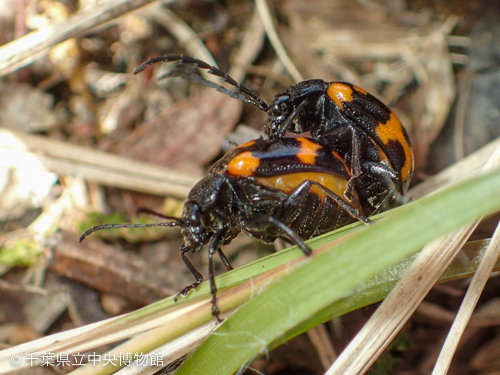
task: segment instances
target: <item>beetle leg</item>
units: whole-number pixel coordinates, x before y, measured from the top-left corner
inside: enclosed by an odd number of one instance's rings
[[[311,187],[307,180],[298,185],[282,204],[282,208],[281,217],[284,223],[292,227],[292,224],[301,214],[302,209],[307,199],[308,194]],[[304,236],[306,238],[310,236]]]
[[[185,253],[191,251],[191,248],[184,246],[182,246],[180,250],[181,257],[185,264],[189,270],[193,275],[195,279],[194,283],[184,288],[173,298],[176,303],[178,299],[181,295],[186,296],[192,289],[196,289],[201,283],[205,277],[201,273],[191,262],[186,256]]]
[[[229,271],[233,270],[233,268],[230,262],[223,252],[222,253],[222,249],[219,247],[217,251],[219,255],[220,258],[227,269]]]
[[[306,180],[312,185],[315,185],[340,206],[340,208],[347,212],[350,216],[361,221],[366,224],[369,224],[369,219],[363,215],[361,215],[361,211],[346,202],[332,191],[319,183],[315,181]]]
[[[329,189],[316,181],[310,180],[305,180],[291,193],[286,203],[291,200],[295,203],[292,205],[296,207],[297,198],[304,194],[306,194],[309,192],[313,185],[317,186],[323,193],[334,201],[339,207],[350,215],[350,216],[363,222],[366,224],[370,221],[368,218],[362,215],[360,210],[354,207]]]
[[[286,236],[293,244],[297,246],[303,251],[305,255],[309,255],[313,252],[296,233],[291,228],[281,221],[273,216],[267,215],[261,215],[255,218],[254,218],[246,223],[246,227],[250,229],[253,225],[256,228],[262,229],[262,225],[268,225],[273,226],[277,228],[286,235]]]
[[[293,122],[297,116],[299,116],[306,105],[308,104],[307,101],[302,101],[287,117],[286,119],[280,126],[276,131],[276,136],[279,138],[283,137],[290,126]]]
[[[217,289],[215,281],[215,275],[213,261],[213,254],[218,253],[221,259],[228,270],[232,270],[233,269],[229,261],[220,248],[220,243],[222,238],[226,231],[225,228],[214,234],[209,243],[209,254],[208,263],[210,287],[212,298],[212,315],[215,316],[218,321],[221,322],[220,313],[216,303],[216,297]],[[191,272],[195,279],[194,283],[184,288],[174,297],[174,301],[177,301],[180,296],[185,296],[192,290],[198,287],[204,279],[203,275],[199,271],[186,256],[185,254],[191,250],[189,247],[182,246],[181,249],[181,257],[187,267]]]
[[[352,126],[348,126],[348,128],[351,133],[352,146],[351,149],[351,166],[350,168],[351,174],[346,191],[345,190],[344,195],[350,202],[354,202],[354,197],[352,193],[355,184],[355,180],[360,177],[362,173],[361,168],[361,141],[356,128]]]
[[[381,163],[369,161],[364,161],[362,166],[365,172],[363,180],[368,182],[363,182],[361,189],[365,191],[380,191],[380,194],[375,193],[371,195],[370,204],[374,209],[370,216],[388,209],[388,208],[400,205],[404,203],[404,196],[400,191],[401,187],[398,183],[399,179],[395,171],[391,168]]]
[[[222,319],[220,317],[220,311],[217,305],[217,297],[216,299],[217,289],[215,279],[215,274],[213,260],[213,256],[217,251],[220,255],[222,254],[221,258],[229,263],[226,257],[222,253],[220,249],[221,241],[226,231],[226,228],[224,228],[215,233],[211,239],[209,245],[209,252],[208,263],[209,275],[210,287],[212,298],[212,315],[216,318],[218,322],[222,322]]]

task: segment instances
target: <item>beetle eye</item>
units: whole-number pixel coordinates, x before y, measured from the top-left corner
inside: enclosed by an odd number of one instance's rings
[[[201,218],[200,220],[201,211],[199,207],[196,203],[186,203],[186,208],[188,208],[188,214],[186,219],[185,219],[188,225],[191,226],[200,226],[201,224]]]
[[[271,110],[274,117],[278,117],[282,116],[283,112],[281,107],[279,103],[277,103],[273,106],[272,106]]]
[[[191,217],[190,218],[190,223],[194,226],[199,226],[200,224],[200,219],[198,214],[192,213]]]
[[[280,94],[275,97],[275,98],[271,107],[271,111],[274,117],[280,117],[286,114],[288,105],[288,101],[290,100],[290,96],[287,94]]]

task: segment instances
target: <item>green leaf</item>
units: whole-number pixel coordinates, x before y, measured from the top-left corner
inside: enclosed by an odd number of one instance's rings
[[[430,241],[472,220],[500,209],[500,173],[496,171],[462,183],[410,204],[404,206],[369,226],[356,229],[352,235],[342,237],[333,246],[325,244],[326,249],[318,249],[320,245],[326,241],[324,237],[309,243],[317,251],[299,267],[272,284],[241,307],[220,326],[181,367],[176,374],[233,374],[243,365],[267,350],[268,345],[283,337],[284,335],[336,301],[353,293],[354,288],[373,277],[377,273],[417,251]]]
[[[19,237],[15,237],[6,241],[0,248],[0,266],[5,266],[9,267],[20,266],[28,267],[36,264],[41,254],[43,254],[44,248],[42,244],[27,235],[24,235]]]

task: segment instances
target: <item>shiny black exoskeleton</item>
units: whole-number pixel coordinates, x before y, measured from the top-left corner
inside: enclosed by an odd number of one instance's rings
[[[135,70],[135,74],[156,63],[177,61],[181,64],[189,65],[206,70],[237,89],[233,92],[197,76],[187,73],[183,77],[218,90],[238,99],[254,105],[267,114],[267,122],[264,127],[262,135],[265,140],[275,140],[283,137],[288,130],[295,133],[310,132],[312,138],[320,141],[339,154],[349,164],[352,171],[347,196],[354,190],[364,196],[365,211],[371,214],[383,211],[402,203],[402,196],[408,189],[413,173],[413,156],[407,132],[395,113],[379,100],[361,88],[346,82],[335,81],[329,82],[320,79],[306,80],[290,86],[285,92],[279,94],[268,104],[251,90],[236,81],[225,72],[203,61],[183,55],[167,55],[149,59]]]
[[[185,288],[176,296],[185,295],[201,283],[204,277],[188,259],[186,253],[200,251],[204,245],[209,244],[209,277],[211,286],[213,314],[220,322],[219,311],[216,302],[216,286],[214,277],[213,256],[217,252],[227,268],[231,269],[230,263],[221,250],[221,246],[227,244],[242,231],[266,243],[282,237],[297,245],[307,256],[312,252],[303,241],[358,220],[368,223],[360,198],[355,190],[350,191],[350,197],[345,197],[352,174],[349,167],[338,154],[314,140],[306,138],[283,138],[272,142],[261,139],[248,142],[230,151],[210,168],[205,177],[194,186],[187,197],[181,217],[177,218],[159,215],[171,221],[154,224],[106,224],[89,229],[81,236],[80,241],[93,232],[102,229],[125,227],[180,226],[184,243],[180,250],[181,257],[195,278],[195,282]]]

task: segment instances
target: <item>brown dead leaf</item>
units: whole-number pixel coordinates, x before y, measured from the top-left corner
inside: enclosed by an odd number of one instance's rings
[[[141,126],[117,147],[117,152],[132,158],[178,169],[183,169],[195,172],[202,172],[202,167],[216,156],[220,151],[222,141],[234,127],[240,115],[242,103],[223,94],[210,90],[203,90],[200,94],[192,98],[180,101],[165,110],[150,122]]]
[[[63,231],[61,240],[54,250],[54,257],[50,266],[51,270],[59,274],[87,285],[101,292],[113,293],[137,304],[148,304],[178,292],[178,280],[191,280],[183,274],[184,270],[170,268],[169,272],[165,272],[165,266],[159,264],[153,265],[145,261],[141,256],[102,244],[102,242],[88,239],[78,246],[78,235]]]

